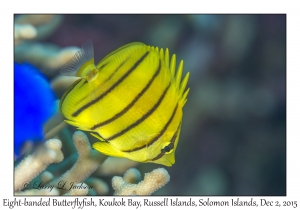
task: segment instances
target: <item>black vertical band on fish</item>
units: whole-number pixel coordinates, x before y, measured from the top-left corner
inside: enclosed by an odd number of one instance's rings
[[[129,150],[125,150],[122,152],[133,152],[137,151],[146,147],[148,147],[152,145],[154,143],[164,134],[168,127],[171,123],[173,119],[178,108],[178,103],[177,103],[175,108],[174,109],[172,114],[168,121],[161,131],[152,139],[148,142],[150,143],[146,142],[148,143],[142,146],[138,147],[137,147],[133,149]]]
[[[104,83],[110,80],[118,71],[125,63],[128,59],[129,57],[123,61],[112,73],[106,80],[104,80],[103,84]],[[105,65],[107,65],[106,63]]]
[[[167,87],[165,89],[163,93],[160,97],[159,99],[153,107],[144,115],[138,120],[134,123],[129,126],[120,132],[108,138],[105,139],[108,141],[110,141],[122,135],[127,132],[131,129],[135,127],[141,123],[148,117],[158,108],[165,96],[170,87],[171,83],[169,83]]]
[[[134,105],[143,95],[149,88],[155,79],[159,74],[161,69],[161,61],[159,61],[159,64],[157,69],[155,73],[144,88],[143,88],[141,92],[139,92],[137,96],[132,100],[130,104],[129,104],[122,110],[109,119],[95,125],[91,128],[91,130],[95,130],[95,129],[110,123],[117,119],[127,112],[130,108],[131,109]]]
[[[120,64],[113,72],[103,83],[108,82],[113,76],[125,63],[128,59],[128,58]],[[89,97],[89,93],[88,95],[86,95],[77,101],[79,102],[84,100]],[[86,79],[82,85],[78,87],[78,89],[82,88],[84,85],[85,84],[89,83],[87,81]],[[107,63],[101,66],[101,68],[102,68],[108,64],[110,62],[107,62]],[[74,116],[75,117],[78,115]]]
[[[83,111],[87,108],[96,103],[103,98],[109,93],[116,87],[128,76],[135,70],[138,66],[146,57],[149,53],[149,51],[147,51],[139,60],[135,62],[135,63],[120,79],[115,83],[106,91],[95,99],[84,105],[72,114],[73,117],[75,117],[77,116]]]

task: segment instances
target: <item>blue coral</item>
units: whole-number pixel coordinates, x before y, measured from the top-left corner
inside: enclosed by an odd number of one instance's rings
[[[41,141],[43,138],[43,124],[54,114],[56,109],[55,96],[47,79],[38,69],[31,65],[26,63],[20,64],[15,63],[14,66],[14,151],[16,155],[19,155],[22,146],[24,142],[28,140],[37,141]]]

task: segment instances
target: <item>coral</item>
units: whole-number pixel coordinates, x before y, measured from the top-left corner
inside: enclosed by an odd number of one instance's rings
[[[143,181],[139,182],[138,184],[134,184],[128,183],[125,181],[125,177],[130,175],[128,174],[135,176],[136,173],[128,172],[125,173],[124,178],[118,176],[114,176],[112,180],[112,186],[115,191],[114,195],[150,195],[160,188],[167,184],[169,182],[170,178],[170,177],[167,171],[163,168],[158,168],[149,173],[146,173]],[[128,180],[128,176],[126,179]]]
[[[60,140],[56,139],[52,139],[45,142],[45,146],[38,150],[32,155],[27,156],[24,160],[23,159],[15,169],[15,173],[14,186],[15,191],[19,191],[23,189],[29,182],[39,174],[46,169],[46,167],[52,163],[58,163],[62,161],[64,157],[62,151],[61,153],[61,149],[62,145]]]
[[[74,183],[78,183],[83,181],[91,175],[102,163],[106,158],[106,156],[93,149],[92,148],[87,137],[84,133],[80,131],[76,131],[73,136],[73,138],[74,144],[78,152],[79,156],[77,161],[71,169],[66,172],[60,177],[51,182],[50,185],[54,185],[55,186],[59,185],[60,182],[67,182],[67,185]],[[62,193],[66,189],[61,189]]]
[[[41,175],[40,180],[41,178],[41,182],[46,184],[53,180],[54,176],[51,172],[47,171],[44,171]]]
[[[20,15],[15,17],[15,45],[19,45],[22,41],[30,39],[40,39],[45,38],[51,34],[60,24],[62,20],[62,16],[60,15]]]
[[[108,194],[109,190],[109,187],[107,183],[102,180],[98,178],[91,177],[89,178],[84,182],[87,184],[87,185],[92,187],[93,193],[95,193],[95,195],[104,195]]]
[[[67,195],[87,195],[89,191],[89,186],[91,186],[97,195],[106,195],[109,191],[108,185],[100,179],[96,178],[91,178],[87,179],[102,163],[106,158],[106,156],[91,148],[91,146],[87,137],[82,131],[76,131],[73,136],[73,141],[78,153],[78,159],[72,168],[59,177],[53,180],[54,176],[50,171],[44,171],[51,163],[57,163],[62,161],[64,157],[61,151],[62,144],[60,140],[52,139],[45,142],[45,146],[36,151],[33,155],[29,155],[23,160],[20,163],[15,169],[15,195],[58,195],[62,194]],[[40,183],[42,183],[43,187],[31,185],[37,189],[28,189],[21,192],[23,188],[31,186],[30,182],[38,175],[43,172],[40,177]],[[60,182],[66,182],[66,188],[61,188]],[[86,180],[86,183],[79,183],[85,180]]]
[[[141,181],[141,173],[135,168],[131,168],[130,170],[129,168],[123,176],[124,180],[126,183],[130,183],[132,184],[137,183]]]
[[[22,41],[20,40],[34,39],[32,38],[36,37],[37,33],[36,28],[29,24],[22,24],[24,25],[16,24],[15,23],[14,34],[15,44],[18,44]]]
[[[56,135],[59,131],[66,127],[67,124],[63,121],[64,122],[62,122],[56,126],[54,127],[49,131],[45,134],[45,137],[46,139],[51,138]]]
[[[16,161],[22,161],[15,167],[14,190],[15,195],[94,195],[107,195],[110,191],[110,187],[105,180],[110,179],[110,177],[117,175],[123,176],[123,181],[128,185],[134,186],[142,192],[140,188],[148,188],[147,184],[152,183],[147,174],[145,180],[141,182],[141,176],[140,171],[131,167],[136,167],[139,163],[127,159],[112,157],[107,157],[92,148],[86,135],[82,131],[75,132],[73,136],[74,129],[66,124],[58,109],[56,112],[47,122],[43,124],[43,134],[44,139],[55,138],[44,142],[44,149],[34,150],[33,141],[26,141],[23,148],[26,152],[24,156],[20,156]],[[64,43],[64,48],[57,44],[63,42],[52,42],[51,36],[62,22],[64,16],[60,15],[16,15],[14,23],[14,60],[18,63],[28,62],[38,68],[40,72],[44,74],[49,81],[54,92],[57,98],[61,98],[63,94],[79,77],[66,76],[61,75],[59,71],[62,66],[69,61],[80,48]],[[150,194],[164,185],[160,183],[148,189],[146,194]],[[63,189],[60,188],[59,181],[64,181],[68,184],[72,184]],[[153,174],[159,181],[158,173],[154,171],[150,173],[150,178]],[[44,188],[35,187],[33,183],[42,183]],[[120,186],[120,193],[126,191],[124,186]],[[18,129],[16,132],[21,133]],[[104,180],[100,179],[105,176]],[[28,184],[26,187],[24,183]]]
[[[29,61],[36,66],[40,68],[43,73],[47,75],[57,73],[61,66],[62,66],[71,59],[74,55],[79,49],[78,47],[69,47],[61,48],[55,45],[51,44],[43,44],[36,42],[24,42],[15,47],[15,61],[19,63],[26,61]]]
[[[75,196],[83,196],[87,195],[89,190],[87,189],[89,188],[87,184],[83,183],[77,183],[70,191],[64,194],[64,195]]]
[[[15,21],[14,28],[15,26],[14,35],[15,45],[14,58],[16,62],[20,63],[25,62],[29,62],[34,65],[41,69],[43,73],[47,75],[55,73],[62,66],[70,60],[79,49],[78,47],[69,47],[61,48],[53,44],[49,44],[37,42],[39,40],[44,39],[52,34],[62,21],[63,17],[62,15],[20,15],[15,17]]]
[[[211,167],[216,168],[219,172],[218,189],[219,195],[286,195],[286,74],[286,14],[250,15],[212,15],[208,14],[150,15],[135,16],[131,15],[80,15],[65,15],[61,27],[46,39],[39,41],[35,38],[40,26],[50,24],[45,21],[37,26],[32,22],[42,20],[42,16],[25,15],[23,22],[17,23],[14,31],[16,38],[20,40],[19,44],[28,43],[29,49],[23,49],[24,53],[32,50],[30,43],[52,44],[61,49],[67,46],[79,46],[84,40],[91,39],[95,45],[95,61],[99,61],[108,52],[130,41],[143,41],[169,49],[184,57],[185,69],[190,71],[192,75],[189,82],[192,92],[184,110],[184,116],[180,141],[175,165],[168,171],[173,180],[157,192],[166,195],[171,194],[195,196],[204,195],[210,195],[212,186],[199,188],[206,184],[207,171]],[[63,145],[62,150],[65,158],[60,164],[51,164],[46,170],[52,173],[55,179],[71,168],[78,158],[72,139],[75,128],[67,126],[52,137],[60,139]],[[152,164],[135,163],[125,159],[117,159],[109,157],[89,178],[103,178],[111,189],[109,181],[114,175],[123,176],[126,170],[132,167],[136,167],[141,171],[149,172],[154,169]],[[77,78],[60,76],[58,69],[47,69],[47,65],[40,64],[46,67],[40,70],[49,73],[47,77],[53,85],[55,93],[59,99],[63,93]],[[22,34],[17,26],[24,26]],[[31,170],[31,164],[24,170]],[[19,48],[16,40],[15,50]],[[58,122],[54,127],[62,123]]]
[[[106,161],[100,166],[96,173],[99,175],[121,175],[127,170],[137,165],[138,165],[138,163],[134,161],[128,159],[115,157],[108,157]]]

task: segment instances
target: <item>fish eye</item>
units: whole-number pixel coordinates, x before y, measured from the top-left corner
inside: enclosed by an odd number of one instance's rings
[[[173,143],[169,143],[168,145],[163,146],[163,149],[162,150],[167,154],[171,153],[173,151],[174,145]]]
[[[169,146],[165,146],[164,149],[165,152],[170,152],[170,150],[171,150]]]

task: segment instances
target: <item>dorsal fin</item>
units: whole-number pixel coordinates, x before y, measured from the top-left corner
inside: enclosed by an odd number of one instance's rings
[[[185,104],[187,99],[186,99],[189,92],[189,87],[186,91],[186,86],[188,82],[189,76],[189,71],[182,80],[183,66],[183,60],[181,60],[177,69],[176,71],[176,54],[173,54],[170,62],[169,59],[169,51],[167,47],[164,54],[164,51],[162,47],[160,50],[157,48],[154,49],[158,52],[161,59],[165,61],[166,68],[170,70],[171,78],[173,78],[175,82],[175,85],[177,89],[178,93],[180,97],[180,103],[181,103],[183,107],[184,105]]]
[[[93,44],[91,40],[86,40],[82,45],[81,50],[76,52],[74,56],[61,68],[60,73],[64,75],[69,75],[82,77],[86,77],[86,76],[90,71],[95,69],[94,60],[94,55]]]

